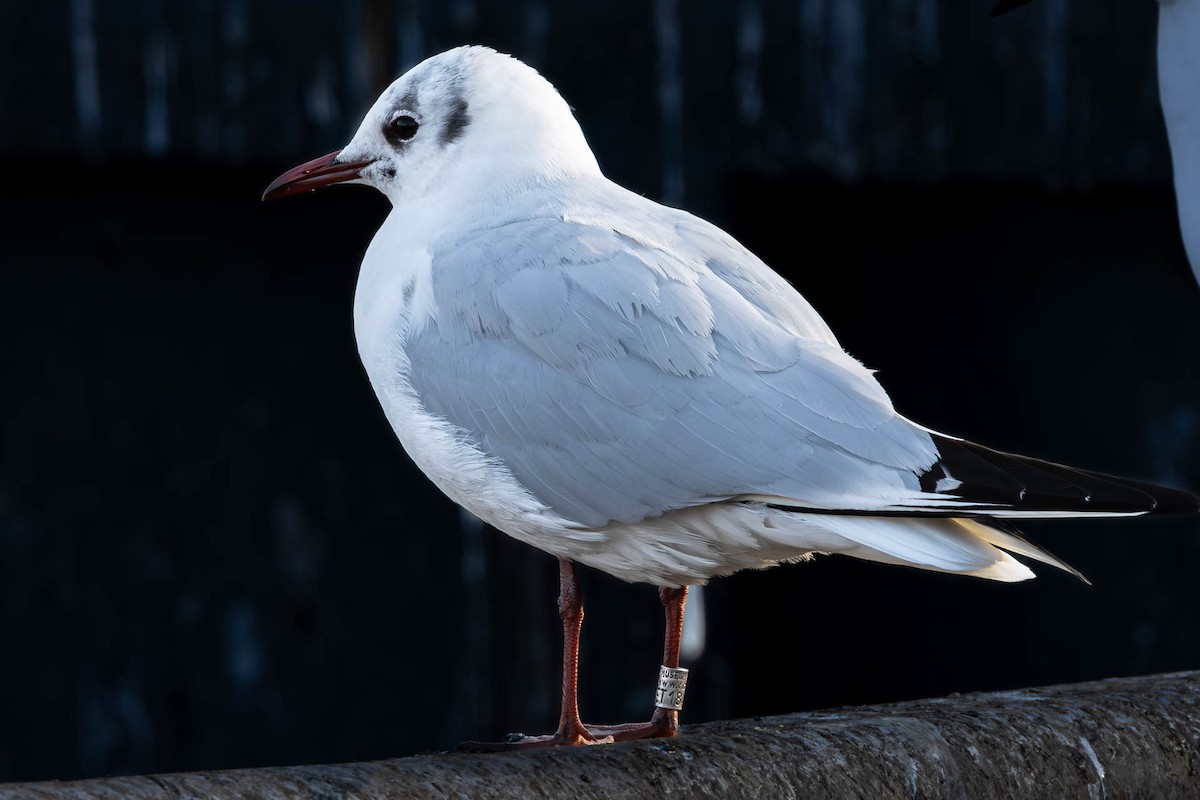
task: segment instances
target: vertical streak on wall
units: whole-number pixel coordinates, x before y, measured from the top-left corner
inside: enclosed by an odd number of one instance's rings
[[[1045,136],[1048,147],[1047,160],[1052,164],[1064,164],[1068,122],[1067,91],[1068,57],[1067,26],[1067,0],[1047,0],[1042,7],[1045,18],[1043,51],[1043,97],[1045,121]]]
[[[657,50],[658,94],[660,117],[660,143],[662,155],[661,201],[671,205],[682,204],[685,187],[683,153],[683,93],[681,28],[677,0],[654,0],[654,27]]]
[[[544,62],[550,30],[550,9],[545,0],[526,0],[525,7],[523,33],[524,46],[522,52],[526,61],[536,68],[540,68]]]
[[[194,153],[204,160],[216,159],[220,153],[220,76],[218,67],[222,51],[217,35],[220,3],[213,0],[188,4],[181,9],[183,20],[180,30],[182,58],[180,73],[188,75],[174,100],[177,108],[184,109],[177,130],[175,153],[184,156]],[[294,138],[291,142],[280,141],[281,152],[297,149],[300,132],[297,126],[289,126],[288,130]],[[188,109],[191,113],[190,130],[184,128]],[[279,102],[286,108],[288,103],[282,95]]]
[[[891,179],[914,167],[913,157],[920,152],[920,131],[923,119],[920,103],[921,65],[917,55],[916,6],[928,0],[889,0],[884,17],[878,8],[874,11],[875,25],[868,25],[868,45],[879,51],[869,62],[871,94],[871,116],[861,147],[876,173]]]
[[[945,85],[940,83],[929,91],[921,93],[926,99],[923,110],[921,147],[930,158],[927,171],[933,177],[939,177],[945,173],[948,164],[949,132]],[[941,74],[940,11],[938,2],[919,0],[914,7],[914,31],[917,55],[923,68],[921,78],[925,79]]]
[[[738,65],[736,79],[736,90],[739,115],[743,123],[748,126],[757,126],[761,120],[763,109],[763,101],[760,77],[761,63],[765,34],[761,0],[742,0],[739,13],[737,49],[738,53]]]
[[[350,47],[349,55],[351,72],[359,71],[366,76],[366,96],[373,98],[382,93],[396,76],[396,0],[366,0],[362,21],[361,47]]]
[[[462,595],[465,599],[463,610],[465,620],[462,651],[456,662],[460,670],[451,713],[445,714],[440,740],[452,741],[492,729],[494,702],[491,678],[493,672],[492,627],[489,598],[487,553],[484,539],[487,534],[483,521],[466,510],[459,507],[458,518],[462,544],[462,558],[460,569]]]
[[[143,45],[143,72],[145,87],[144,120],[143,134],[145,151],[152,157],[160,157],[166,154],[170,144],[169,113],[169,82],[168,77],[170,57],[168,35],[162,27],[154,25]]]
[[[939,6],[937,2],[922,2],[918,0],[914,5],[914,37],[917,51],[923,62],[932,64],[940,61],[940,43],[939,39],[940,25]]]
[[[246,52],[249,36],[249,25],[245,0],[226,0],[221,21],[222,50],[219,54],[222,76],[223,113],[222,126],[222,151],[228,156],[243,156],[247,148],[244,120],[249,116],[246,112],[245,103],[247,92],[245,65]]]
[[[433,53],[426,53],[425,32],[422,17],[421,0],[402,0],[399,26],[396,33],[399,62],[398,74],[406,71]]]
[[[825,137],[823,111],[825,104],[823,57],[825,40],[825,0],[800,0],[797,16],[800,40],[801,80],[801,97],[796,104],[802,113],[797,140],[807,146],[802,156],[806,166],[810,160],[821,161],[828,147]]]
[[[332,129],[341,125],[341,113],[338,102],[337,89],[337,73],[334,58],[326,54],[316,61],[314,75],[305,92],[305,109],[308,117],[322,132],[333,132]]]
[[[451,8],[451,16],[455,25],[459,30],[469,32],[473,31],[478,23],[478,10],[474,0],[455,0]]]
[[[71,26],[71,44],[77,129],[81,140],[88,145],[95,144],[101,131],[102,119],[99,79],[95,8],[93,0],[71,0],[70,6]]]
[[[860,150],[865,90],[866,37],[864,0],[836,0],[832,5],[829,20],[829,45],[828,57],[830,90],[826,98],[828,132],[833,151],[832,171],[842,180],[855,180],[862,174],[864,166]]]

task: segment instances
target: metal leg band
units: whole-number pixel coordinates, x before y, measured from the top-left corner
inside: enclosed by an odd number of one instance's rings
[[[671,710],[681,711],[685,692],[688,673],[688,669],[661,666],[656,693],[656,707]]]

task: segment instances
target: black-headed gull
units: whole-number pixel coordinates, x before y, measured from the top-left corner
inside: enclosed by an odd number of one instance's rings
[[[1011,520],[1030,517],[1117,516],[1196,511],[1199,500],[1190,494],[999,452],[926,429],[900,416],[871,372],[842,350],[825,322],[794,288],[724,231],[683,211],[665,207],[606,180],[567,104],[547,81],[523,62],[482,47],[463,47],[429,58],[385,90],[345,148],[283,174],[264,192],[265,200],[337,183],[365,183],[384,193],[394,206],[365,254],[356,291],[354,321],[361,358],[385,413],[409,456],[451,498],[496,528],[559,558],[564,639],[563,708],[557,733],[507,743],[521,747],[669,736],[676,731],[686,672],[678,668],[679,639],[688,584],[827,552],[1007,582],[1034,576],[1012,553],[1079,573],[1016,533]],[[604,727],[581,724],[574,692],[582,602],[575,578],[575,561],[630,581],[659,585],[668,625],[656,707],[650,722]]]

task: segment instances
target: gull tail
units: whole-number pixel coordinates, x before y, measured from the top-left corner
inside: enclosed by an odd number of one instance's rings
[[[1021,536],[1010,521],[1023,518],[1116,517],[1174,513],[1194,513],[1200,510],[1200,499],[1189,492],[1065,466],[1033,458],[1003,452],[929,431],[940,458],[918,478],[922,492],[919,500],[875,509],[810,509],[773,499],[766,508],[795,514],[794,524],[831,533],[836,537],[810,549],[844,554],[864,559],[1009,582],[1033,578],[1033,572],[1009,553],[1057,567],[1089,583],[1078,570]]]
[[[1079,571],[1042,548],[1030,543],[1005,523],[993,519],[926,516],[879,516],[822,514],[803,516],[799,521],[836,535],[837,540],[827,540],[821,550],[873,561],[1007,582],[1025,581],[1036,576],[1032,571],[1008,553],[1013,553],[1062,569],[1086,583],[1090,583]]]

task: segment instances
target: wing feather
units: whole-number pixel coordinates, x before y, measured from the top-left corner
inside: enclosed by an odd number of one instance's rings
[[[412,334],[406,345],[412,366],[411,382],[427,408],[454,423],[512,470],[520,482],[562,515],[588,526],[630,522],[681,508],[757,494],[788,497],[814,505],[878,504],[880,497],[901,499],[923,494],[916,475],[938,458],[929,434],[898,416],[872,374],[839,349],[822,321],[783,280],[724,234],[692,217],[647,203],[646,210],[618,216],[646,223],[655,235],[632,237],[614,220],[584,220],[568,214],[489,229],[433,253],[433,285],[438,320]]]

